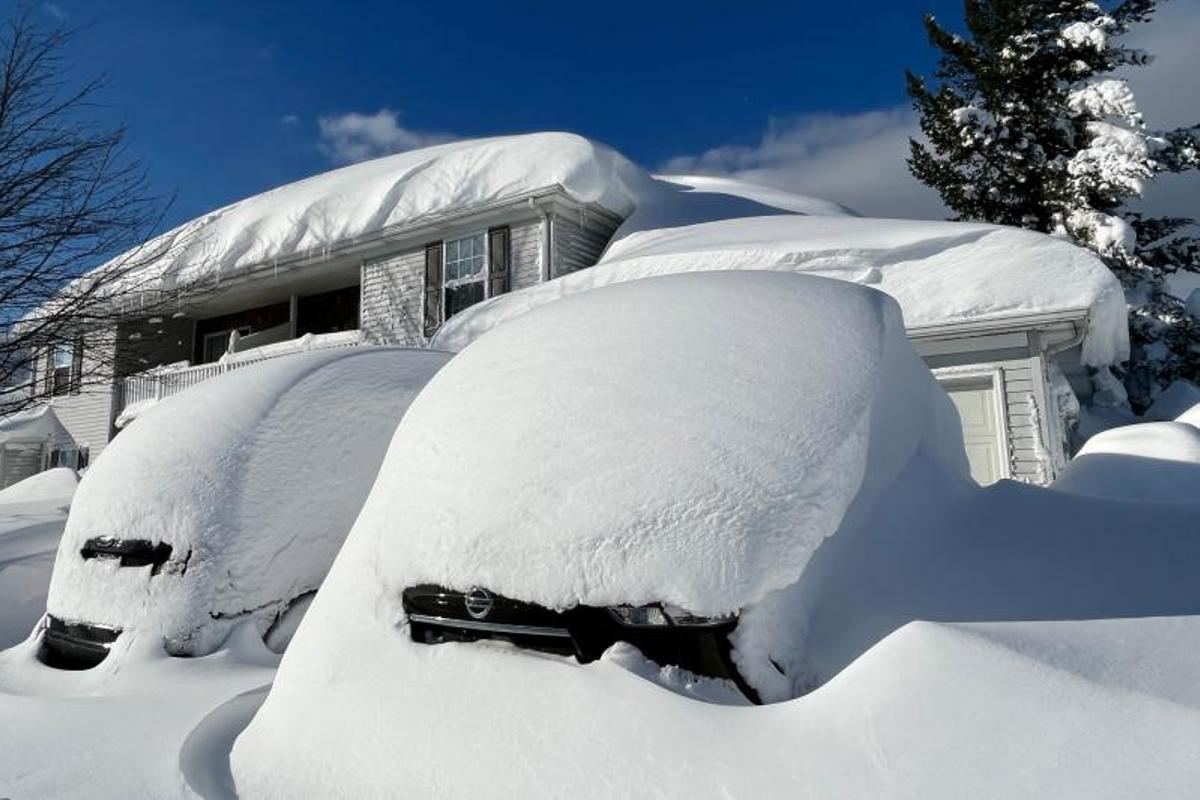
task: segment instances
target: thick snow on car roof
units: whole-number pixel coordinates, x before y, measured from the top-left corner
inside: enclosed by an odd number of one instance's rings
[[[1078,247],[1043,234],[992,225],[829,216],[778,215],[724,220],[635,231],[613,242],[599,266],[484,302],[452,318],[434,340],[439,347],[456,351],[484,332],[539,305],[592,288],[643,277],[689,271],[764,269],[816,274],[879,288],[899,301],[907,328],[998,320],[1034,314],[1073,312],[1089,315],[1083,350],[1084,363],[1098,367],[1123,361],[1128,355],[1128,334],[1123,293],[1118,281],[1097,257]]]
[[[148,626],[175,637],[220,615],[229,618],[317,587],[365,499],[394,427],[412,398],[449,357],[434,351],[360,347],[293,355],[233,371],[161,401],[117,436],[80,482],[60,547],[50,588],[48,611],[59,618],[126,628]],[[80,558],[81,547],[94,536],[169,544],[186,565],[186,573],[151,577],[149,568],[120,568]]]
[[[550,607],[666,600],[699,613],[733,612],[796,579],[812,549],[835,530],[864,485],[898,467],[942,419],[929,409],[948,403],[906,341],[895,301],[878,292],[810,276],[747,272],[679,275],[621,284],[549,305],[482,338],[447,365],[409,409],[360,525],[409,529],[421,535],[395,537],[396,552],[384,560],[400,576],[466,589],[475,583]]]
[[[156,271],[182,285],[211,273],[223,276],[276,259],[305,254],[388,229],[559,186],[580,202],[594,202],[623,217],[634,207],[628,183],[647,179],[644,173],[612,149],[577,135],[564,133],[537,133],[456,142],[413,150],[336,169],[233,203],[174,229],[125,259],[149,260],[144,269]]]

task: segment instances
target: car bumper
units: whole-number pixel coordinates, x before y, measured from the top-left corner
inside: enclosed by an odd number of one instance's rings
[[[65,621],[48,614],[38,657],[41,662],[57,669],[78,670],[89,669],[101,663],[108,655],[112,644],[121,633],[120,629],[102,625]]]
[[[471,614],[466,607],[467,594],[424,584],[406,589],[402,597],[412,639],[423,644],[437,644],[450,641],[467,642],[491,639],[506,641],[520,648],[574,657],[582,664],[594,661],[616,642],[626,642],[636,647],[648,658],[660,664],[676,665],[697,674],[733,680],[748,698],[757,703],[756,694],[743,681],[730,657],[729,635],[736,626],[736,619],[704,627],[628,627],[620,625],[606,609],[580,606],[561,612],[491,594],[492,603],[483,619]]]

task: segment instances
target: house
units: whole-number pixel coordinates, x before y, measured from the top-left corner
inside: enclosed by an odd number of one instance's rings
[[[690,269],[792,269],[873,285],[899,300],[911,341],[958,406],[973,474],[981,484],[1007,477],[1039,484],[1051,482],[1071,454],[1070,429],[1079,401],[1091,395],[1091,373],[1126,357],[1128,342],[1121,288],[1100,261],[1079,248],[1039,234],[985,225],[864,219],[828,202],[715,178],[652,178],[610,149],[573,135],[550,133],[463,142],[413,151],[336,170],[230,205],[168,233],[170,255],[148,267],[178,302],[149,316],[134,313],[105,331],[83,331],[73,340],[48,348],[35,376],[84,459],[97,456],[122,423],[148,403],[226,370],[298,350],[368,342],[459,349],[485,330],[535,305],[604,283]],[[82,386],[77,377],[93,357],[112,364],[111,380]]]
[[[444,320],[478,301],[555,278],[594,263],[631,206],[627,196],[611,189],[632,166],[607,148],[568,134],[537,134],[438,146],[342,168],[241,201],[165,234],[178,245],[160,248],[171,255],[144,268],[159,271],[162,285],[173,287],[179,304],[156,305],[153,316],[132,313],[102,330],[92,329],[46,349],[33,376],[86,461],[102,452],[127,408],[176,391],[227,369],[297,349],[367,343],[423,346]],[[108,369],[112,380],[82,381],[79,376]]]

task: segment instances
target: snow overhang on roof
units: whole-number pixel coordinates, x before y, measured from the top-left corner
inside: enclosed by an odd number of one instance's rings
[[[137,262],[138,289],[147,289],[147,275],[162,289],[179,288],[211,276],[230,277],[261,267],[327,253],[399,231],[544,194],[561,193],[580,203],[594,204],[622,219],[634,209],[635,186],[649,177],[613,149],[579,136],[565,133],[538,133],[456,142],[397,154],[333,170],[242,200],[184,224],[116,261]]]
[[[1118,363],[1128,357],[1128,332],[1123,292],[1118,281],[1097,257],[1082,248],[1040,233],[991,225],[828,216],[780,215],[722,220],[694,225],[642,230],[614,241],[597,267],[473,307],[449,322],[435,341],[440,348],[459,349],[486,330],[533,307],[556,298],[603,285],[669,273],[714,270],[779,270],[821,275],[870,286],[888,293],[900,303],[909,333],[981,332],[985,329],[1030,328],[1061,321],[1086,320],[1082,359],[1092,367]]]

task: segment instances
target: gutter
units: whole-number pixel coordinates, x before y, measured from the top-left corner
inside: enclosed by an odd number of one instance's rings
[[[1006,332],[1017,332],[1062,323],[1071,324],[1076,330],[1070,344],[1055,348],[1055,352],[1078,344],[1084,338],[1091,309],[1085,307],[1057,311],[1028,313],[1022,312],[994,316],[984,319],[905,327],[910,338],[934,338],[952,336],[972,336]]]

